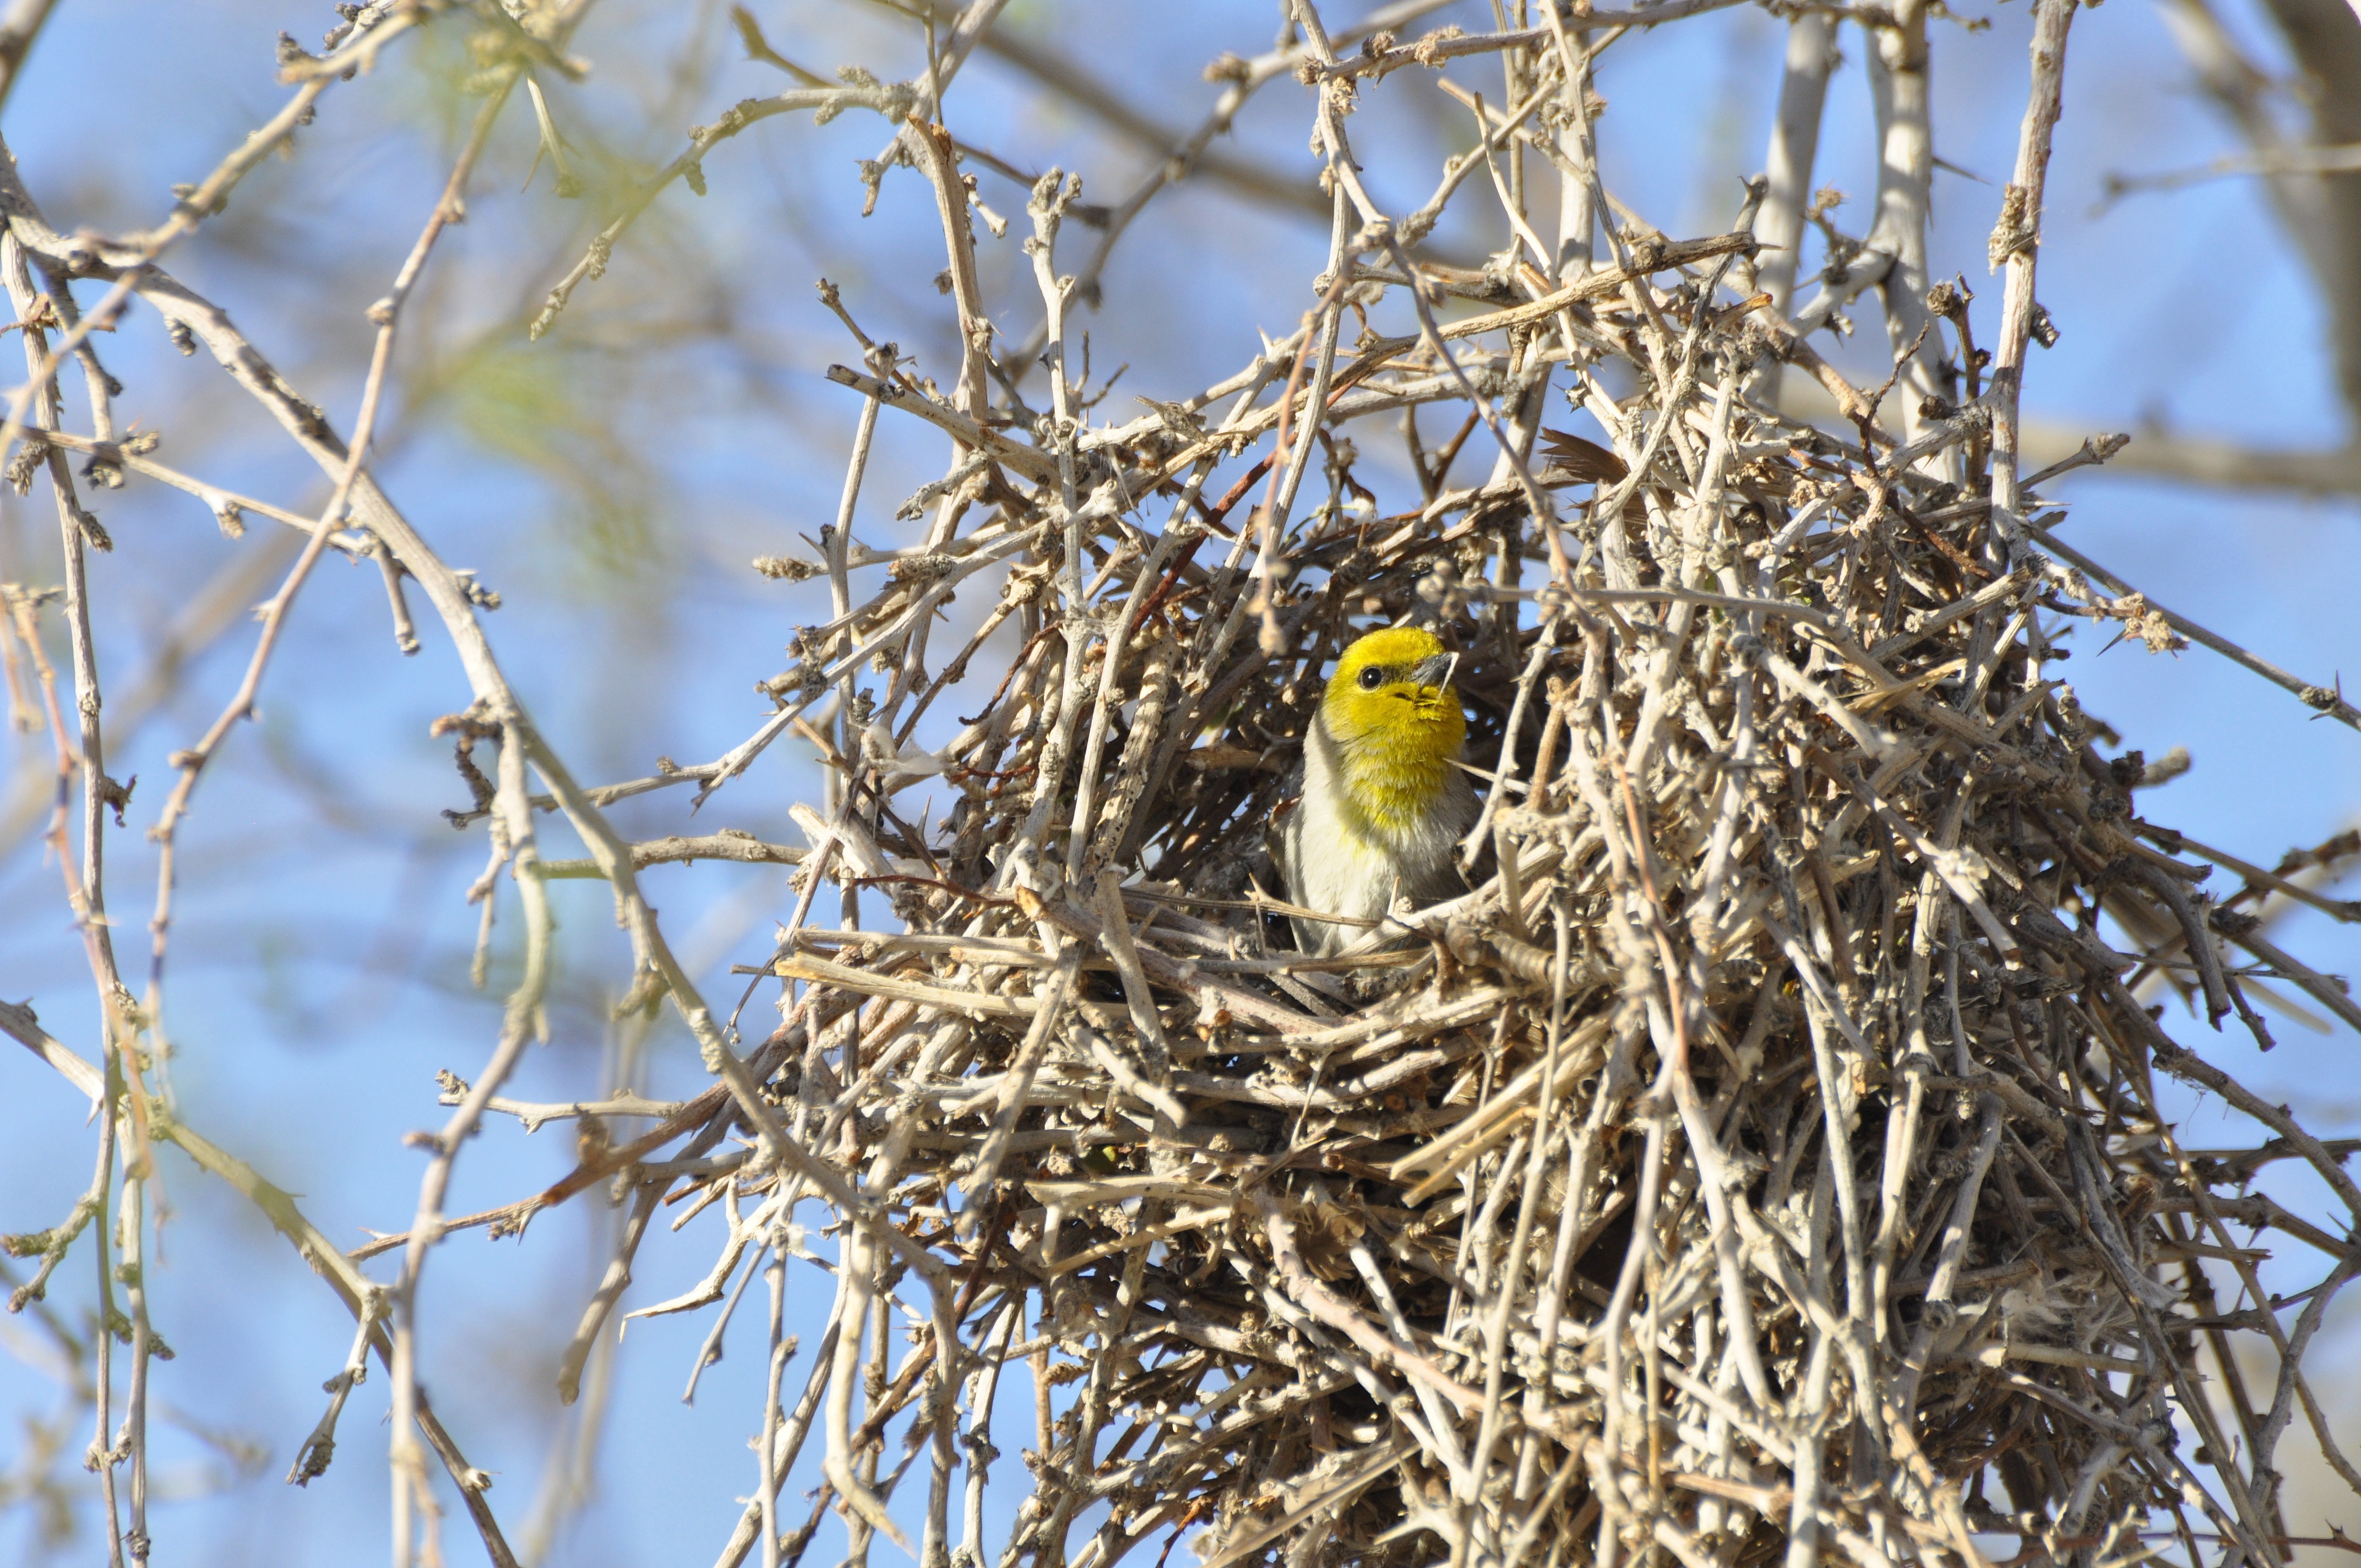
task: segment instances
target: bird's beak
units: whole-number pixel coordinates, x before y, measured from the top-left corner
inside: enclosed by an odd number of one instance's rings
[[[1459,655],[1455,653],[1433,655],[1422,661],[1414,668],[1413,678],[1420,686],[1427,688],[1441,688],[1449,686]]]

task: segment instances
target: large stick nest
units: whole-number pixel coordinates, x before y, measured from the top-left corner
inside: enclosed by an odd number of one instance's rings
[[[1514,476],[1380,516],[1345,430],[1357,418],[1462,394],[1427,334],[1324,348],[1318,318],[1224,389],[1065,445],[1037,478],[972,461],[939,540],[833,634],[893,633],[878,665],[910,678],[910,609],[979,558],[1010,559],[999,611],[1026,633],[990,704],[939,754],[856,720],[832,854],[891,896],[905,934],[798,929],[780,951],[790,1021],[757,1059],[785,1125],[861,1185],[872,1224],[846,1233],[840,1325],[932,1248],[935,1328],[957,1334],[973,1402],[1011,1354],[1054,1388],[1013,1552],[1104,1566],[1140,1541],[1196,1525],[1204,1559],[1424,1563],[1455,1540],[1512,1563],[1662,1546],[1690,1564],[1767,1562],[1813,1541],[1867,1565],[1904,1555],[1976,1561],[1970,1535],[2019,1514],[2056,1543],[2149,1522],[2251,1541],[2280,1534],[2267,1491],[2176,1453],[2171,1398],[2219,1456],[2196,1348],[2265,1324],[2217,1308],[2201,1257],[2255,1266],[2224,1225],[2284,1217],[2239,1190],[2265,1159],[2324,1151],[2165,1032],[2135,992],[2160,978],[2221,1017],[2249,1009],[2219,946],[2253,924],[2208,903],[2172,835],[2130,815],[2140,763],[2099,757],[2041,617],[2169,641],[2141,602],[2108,598],[1996,525],[1982,495],[1990,422],[1960,413],[1898,461],[1778,418],[1758,398],[1777,344],[1714,300],[1733,247],[1707,241],[1648,255],[1565,311],[1567,331],[1455,332],[1459,369],[1511,407],[1553,345],[1637,373],[1620,406],[1583,378],[1615,450],[1559,435],[1533,461],[1565,522],[1555,542]],[[1469,894],[1399,918],[1326,962],[1292,954],[1261,845],[1329,661],[1360,629],[1406,619],[1432,625],[1459,654],[1477,767],[1498,777]],[[1279,419],[1263,389],[1326,402],[1301,524],[1267,533],[1246,475],[1213,499],[1207,475]],[[2204,1087],[2282,1134],[2251,1157],[2192,1156],[2158,1108],[2159,1072]],[[892,808],[892,790],[939,767],[961,793],[946,824],[922,835]],[[1342,297],[1409,317],[1401,291],[1368,282]],[[923,391],[843,375],[906,407]]]

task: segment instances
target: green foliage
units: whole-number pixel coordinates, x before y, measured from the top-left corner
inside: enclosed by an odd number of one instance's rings
[[[480,447],[529,471],[554,492],[549,519],[560,555],[592,591],[627,582],[642,583],[664,557],[654,500],[655,476],[622,427],[620,412],[630,389],[628,370],[611,357],[570,350],[559,344],[529,345],[521,338],[486,344],[452,368],[438,413],[447,424]]]

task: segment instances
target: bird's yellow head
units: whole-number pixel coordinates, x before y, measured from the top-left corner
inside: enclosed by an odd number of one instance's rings
[[[1466,726],[1459,695],[1449,683],[1455,661],[1435,636],[1421,628],[1391,628],[1366,634],[1346,649],[1325,689],[1319,722],[1336,749],[1349,803],[1382,828],[1396,830],[1433,810],[1451,782],[1451,770],[1462,755]]]

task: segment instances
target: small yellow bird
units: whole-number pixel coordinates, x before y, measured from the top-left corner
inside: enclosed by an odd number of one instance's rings
[[[1363,635],[1343,653],[1305,739],[1299,802],[1275,822],[1271,848],[1292,903],[1325,913],[1371,921],[1385,916],[1398,894],[1430,903],[1461,891],[1451,852],[1477,814],[1477,794],[1462,766],[1466,721],[1457,692],[1449,683],[1455,661],[1434,635],[1420,628],[1392,628]],[[1333,956],[1362,934],[1357,927],[1295,918],[1298,948],[1317,956]]]

